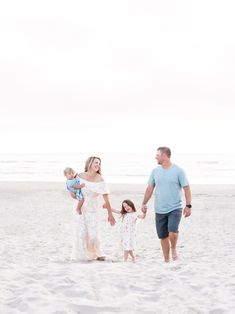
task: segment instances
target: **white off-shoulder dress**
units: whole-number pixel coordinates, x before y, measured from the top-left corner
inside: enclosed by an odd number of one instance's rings
[[[101,208],[101,203],[98,196],[110,193],[109,192],[106,184],[104,181],[98,182],[92,182],[79,177],[80,184],[85,183],[85,187],[81,189],[84,198],[84,202],[82,208],[82,215],[78,214],[74,208],[73,215],[73,244],[71,258],[73,260],[92,260],[104,256],[99,235],[99,218],[98,212]],[[77,200],[75,203],[75,209],[77,206]]]

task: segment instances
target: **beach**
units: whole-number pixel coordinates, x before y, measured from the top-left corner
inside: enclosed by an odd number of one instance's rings
[[[193,202],[192,217],[181,219],[178,247],[179,260],[164,264],[159,241],[156,234],[152,199],[150,203],[146,219],[138,224],[137,236],[136,263],[123,263],[119,242],[119,217],[115,215],[117,223],[113,228],[108,224],[106,210],[100,209],[100,228],[103,247],[107,257],[107,261],[81,262],[70,262],[72,240],[72,222],[73,200],[65,189],[64,183],[52,182],[0,182],[0,314],[35,313],[41,314],[50,313],[64,314],[109,313],[206,313],[215,314],[235,312],[235,251],[234,247],[235,237],[235,185],[192,185]],[[110,184],[110,198],[113,208],[119,208],[123,199],[132,199],[139,209],[146,186],[139,184]]]

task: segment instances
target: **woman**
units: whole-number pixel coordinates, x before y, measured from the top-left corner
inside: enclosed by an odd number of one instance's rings
[[[84,199],[84,203],[82,207],[82,215],[78,215],[74,210],[74,240],[71,258],[74,260],[83,259],[91,260],[96,259],[101,261],[106,259],[101,247],[99,238],[98,221],[98,211],[100,208],[98,195],[102,195],[108,212],[108,220],[112,226],[115,224],[115,220],[112,214],[112,211],[109,200],[107,187],[101,175],[101,158],[92,156],[87,159],[85,166],[85,172],[81,173],[78,175],[80,182],[86,185],[82,188],[82,192]],[[72,198],[76,198],[75,193],[71,193]]]

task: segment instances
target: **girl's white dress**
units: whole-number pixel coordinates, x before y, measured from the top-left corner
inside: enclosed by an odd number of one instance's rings
[[[100,182],[91,182],[86,180],[80,177],[80,184],[85,183],[85,187],[81,189],[84,198],[84,202],[82,208],[82,215],[80,215],[76,212],[77,202],[76,200],[73,213],[73,244],[71,258],[73,260],[90,260],[95,259],[104,255],[101,245],[99,234],[99,223],[98,212],[101,208],[101,203],[98,196],[109,193],[108,189],[104,181]]]
[[[136,229],[136,227],[138,214],[135,212],[131,212],[133,213],[128,213],[124,215],[121,219],[120,233],[121,237],[121,244],[122,248],[124,251],[129,250],[135,250]]]

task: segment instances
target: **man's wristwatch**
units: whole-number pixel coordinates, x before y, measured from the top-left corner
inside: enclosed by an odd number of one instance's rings
[[[191,209],[192,207],[192,205],[190,204],[186,204],[186,208],[187,207]]]

